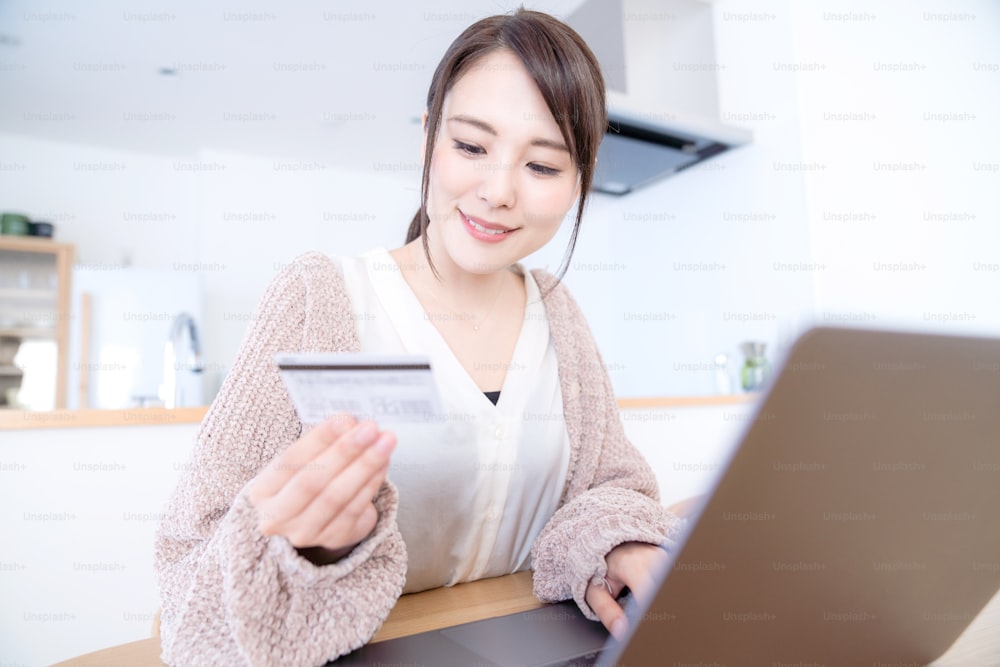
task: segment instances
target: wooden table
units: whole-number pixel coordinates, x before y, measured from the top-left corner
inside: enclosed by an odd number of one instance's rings
[[[543,606],[533,595],[531,572],[521,573],[402,596],[372,641],[375,642],[537,608]],[[160,642],[157,636],[101,650],[58,663],[52,667],[105,667],[109,665],[128,665],[136,667],[165,667],[160,658]]]
[[[379,641],[536,608],[543,605],[533,596],[530,572],[516,574],[402,596],[372,641]],[[964,667],[993,665],[1000,657],[1000,593],[998,593],[946,654],[933,664],[937,667]],[[105,667],[109,665],[128,665],[136,667],[163,667],[164,663],[159,658],[160,650],[159,637],[154,637],[101,650],[59,663],[53,667]]]

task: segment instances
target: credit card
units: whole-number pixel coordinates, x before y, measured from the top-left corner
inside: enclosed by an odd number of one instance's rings
[[[428,357],[423,355],[399,354],[389,355],[362,353],[278,353],[274,358],[301,421],[305,424],[317,424],[338,413],[348,413],[360,420],[369,418],[381,425],[440,422],[444,418],[441,400]]]

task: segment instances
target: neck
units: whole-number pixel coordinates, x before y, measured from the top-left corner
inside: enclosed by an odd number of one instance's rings
[[[510,278],[509,272],[506,267],[485,273],[474,273],[464,269],[448,259],[446,253],[435,253],[433,239],[429,235],[428,240],[430,254],[437,276],[431,269],[424,251],[422,239],[418,238],[406,246],[409,262],[409,282],[418,284],[421,288],[433,290],[437,295],[444,295],[447,300],[457,306],[472,304],[492,303]]]

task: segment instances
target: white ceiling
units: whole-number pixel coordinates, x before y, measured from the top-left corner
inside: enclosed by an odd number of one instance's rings
[[[0,0],[0,132],[163,154],[193,156],[203,148],[269,156],[319,160],[350,167],[354,161],[416,160],[419,143],[417,126],[432,71],[449,43],[468,25],[482,16],[505,12],[521,4],[515,0],[473,0],[438,2],[300,0],[282,3],[265,1],[212,3],[184,0],[154,5],[123,0],[83,3],[73,0]],[[582,4],[582,0],[541,0],[524,4],[564,17]],[[177,74],[164,77],[161,68],[172,68]]]

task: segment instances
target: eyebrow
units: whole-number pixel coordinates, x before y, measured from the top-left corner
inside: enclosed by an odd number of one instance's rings
[[[498,135],[497,130],[492,126],[483,120],[463,114],[459,114],[448,117],[447,121],[457,121],[471,125],[494,136]],[[564,143],[543,138],[535,138],[529,144],[535,146],[551,148],[569,153],[569,149]]]

